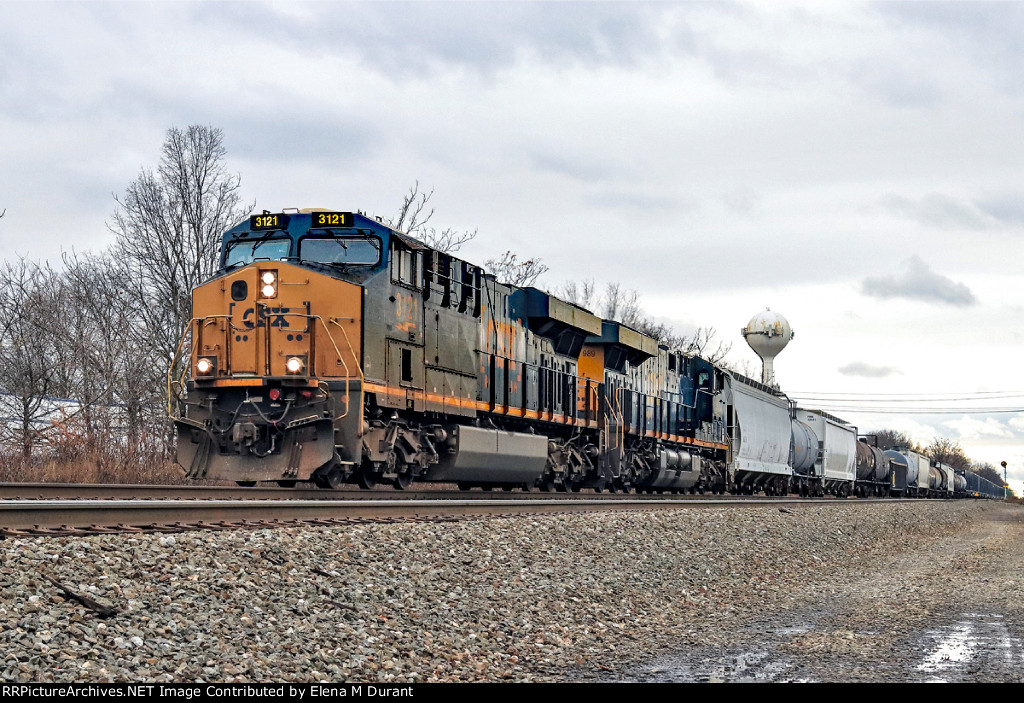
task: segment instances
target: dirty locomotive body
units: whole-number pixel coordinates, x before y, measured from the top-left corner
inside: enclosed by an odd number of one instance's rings
[[[869,481],[860,480],[856,429],[824,413],[797,409],[775,389],[718,368],[705,360],[660,346],[653,338],[539,290],[502,284],[481,268],[434,249],[359,213],[309,210],[255,215],[224,234],[219,273],[193,292],[193,317],[184,339],[191,351],[183,377],[171,383],[179,462],[190,478],[234,481],[244,485],[273,480],[285,486],[309,480],[327,488],[355,482],[367,489],[383,481],[405,489],[414,481],[450,482],[469,487],[670,491],[847,494],[854,491],[889,494],[893,462],[876,451]],[[916,494],[918,487],[903,474],[902,491]]]

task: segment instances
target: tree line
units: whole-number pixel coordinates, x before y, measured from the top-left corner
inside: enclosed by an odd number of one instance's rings
[[[0,447],[4,460],[0,477],[21,480],[27,469],[43,470],[43,478],[70,479],[82,477],[61,473],[67,466],[86,467],[90,479],[158,478],[169,469],[173,432],[165,411],[166,379],[182,333],[191,318],[191,290],[216,270],[222,232],[249,214],[254,205],[241,203],[239,176],[227,172],[223,132],[207,126],[168,129],[156,169],[143,168],[116,201],[108,226],[115,243],[100,253],[65,252],[58,266],[22,258],[2,263],[2,274],[8,284],[0,289]]]

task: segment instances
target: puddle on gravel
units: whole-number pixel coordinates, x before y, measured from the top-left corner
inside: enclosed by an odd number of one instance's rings
[[[614,678],[620,682],[675,683],[732,683],[755,682],[809,682],[813,680],[805,675],[790,659],[777,651],[774,642],[812,631],[814,627],[806,623],[775,628],[764,633],[771,642],[750,650],[732,650],[721,652],[702,650],[665,655]]]
[[[623,682],[678,683],[777,682],[789,682],[808,681],[792,670],[794,665],[790,662],[773,659],[768,650],[762,651],[748,651],[718,657],[675,655],[664,656],[649,663],[641,669],[634,670],[618,680]]]
[[[918,632],[909,645],[905,643],[877,672],[878,680],[930,682],[967,682],[975,680],[1019,680],[1019,672],[1024,666],[1024,641],[1011,633],[1000,613],[965,613],[950,624]],[[818,668],[823,665],[810,653],[794,658],[781,649],[781,645],[795,637],[818,631],[815,624],[803,623],[762,630],[755,636],[755,646],[721,651],[698,649],[666,655],[623,673],[605,677],[604,681],[665,683],[672,682],[730,683],[749,682],[811,682],[830,679],[836,672]],[[873,635],[878,631],[864,630],[856,634]],[[833,631],[826,627],[821,634],[826,635]]]
[[[923,660],[915,667],[916,671],[929,676],[924,680],[931,682],[945,682],[962,680],[972,672],[983,666],[1017,667],[1024,663],[1024,650],[1021,639],[1011,635],[1000,614],[986,613],[966,613],[954,624],[926,631],[922,637],[922,649],[927,653]]]

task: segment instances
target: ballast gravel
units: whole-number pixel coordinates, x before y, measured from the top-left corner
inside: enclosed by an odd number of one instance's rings
[[[705,507],[664,511],[477,518],[437,523],[428,522],[72,538],[20,538],[0,541],[0,671],[7,682],[166,682],[355,681],[366,682],[652,680],[660,657],[743,657],[737,645],[772,640],[775,653],[786,652],[788,680],[894,680],[894,670],[872,665],[910,647],[907,637],[970,610],[985,588],[961,589],[985,569],[984,549],[998,562],[999,545],[1020,537],[1019,506],[963,501],[889,504],[839,503],[806,506]],[[63,593],[50,580],[119,612],[106,618]],[[998,604],[1006,623],[1022,624],[1020,606],[1008,599]],[[993,680],[1023,680],[1012,661]],[[992,518],[1011,531],[987,543]],[[1019,569],[998,578],[1021,578]]]

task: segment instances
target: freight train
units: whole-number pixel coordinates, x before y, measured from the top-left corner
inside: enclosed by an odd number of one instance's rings
[[[328,488],[354,482],[366,489],[385,482],[404,490],[414,482],[447,482],[463,488],[669,492],[866,495],[966,495],[968,490],[953,474],[910,452],[884,451],[858,440],[856,428],[829,413],[798,407],[776,388],[659,344],[656,339],[536,288],[507,285],[477,266],[431,247],[362,213],[308,209],[255,215],[224,233],[219,271],[193,292],[193,316],[181,345],[190,352],[180,376],[169,379],[170,405],[177,431],[177,459],[189,478],[232,481],[244,486],[270,480],[289,487],[305,481]]]

